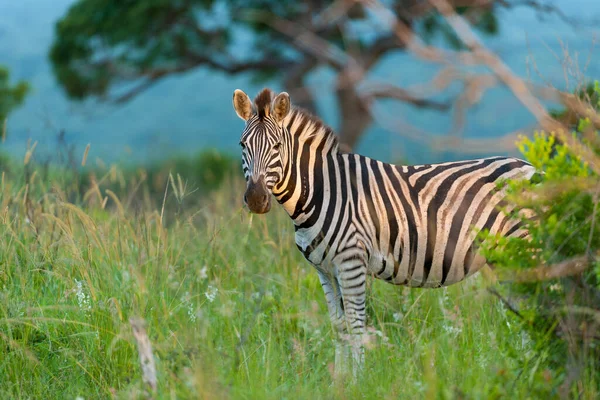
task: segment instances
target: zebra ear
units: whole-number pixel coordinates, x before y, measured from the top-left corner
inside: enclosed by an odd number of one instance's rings
[[[290,100],[289,96],[287,92],[282,92],[273,100],[273,104],[272,109],[273,115],[278,122],[282,121],[286,117],[290,110],[291,105],[290,104]]]
[[[233,95],[233,105],[236,112],[238,116],[242,119],[246,121],[251,117],[252,113],[252,103],[248,95],[243,92],[242,90],[236,89]]]

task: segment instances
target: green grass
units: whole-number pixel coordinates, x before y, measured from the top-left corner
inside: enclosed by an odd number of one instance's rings
[[[109,197],[103,209],[104,190],[94,191],[77,205],[67,203],[59,186],[30,179],[28,187],[3,177],[0,192],[0,399],[144,398],[146,394],[135,341],[129,321],[132,316],[145,319],[157,366],[158,388],[154,398],[259,399],[448,398],[557,398],[561,376],[547,368],[544,350],[537,350],[500,303],[486,291],[486,281],[480,276],[446,289],[428,290],[407,289],[378,282],[369,283],[368,312],[373,338],[367,349],[365,370],[358,382],[333,382],[334,338],[317,275],[295,248],[292,224],[282,210],[276,207],[268,216],[250,216],[240,208],[241,182],[233,182],[188,209],[181,208],[182,196],[168,194],[165,208],[123,209],[116,198]]]

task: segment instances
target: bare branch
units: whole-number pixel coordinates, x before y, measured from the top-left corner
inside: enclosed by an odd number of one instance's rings
[[[508,272],[504,272],[498,271],[501,280],[522,283],[526,283],[537,282],[560,278],[579,274],[589,267],[591,260],[589,256],[578,256],[553,265],[543,265],[530,269]]]
[[[293,61],[289,60],[275,59],[269,58],[253,61],[237,61],[233,60],[223,61],[219,61],[202,55],[189,54],[189,62],[183,65],[171,68],[157,69],[149,69],[144,71],[140,71],[139,75],[147,78],[143,82],[126,92],[111,100],[113,103],[122,103],[127,101],[156,84],[163,77],[187,72],[200,66],[208,66],[230,74],[234,74],[246,71],[266,69],[284,69],[294,65]]]
[[[511,71],[499,58],[489,51],[485,47],[462,18],[458,15],[446,0],[429,0],[440,12],[458,36],[472,52],[476,58],[489,67],[498,77],[513,93],[519,100],[536,118],[544,129],[554,134],[584,160],[588,162],[590,166],[596,173],[600,173],[600,160],[591,149],[584,145],[570,134],[570,130],[561,123],[550,116],[543,105],[535,98],[523,80],[514,75]]]
[[[312,113],[316,113],[316,105],[312,95],[308,87],[304,83],[305,77],[318,66],[318,59],[311,57],[305,57],[304,61],[295,65],[291,68],[288,69],[283,81],[283,86],[293,98],[295,104],[307,110]]]
[[[489,292],[495,296],[512,312],[520,318],[522,319],[524,318],[522,314],[518,311],[518,309],[514,306],[506,299],[494,288],[487,288],[488,292]]]
[[[450,109],[451,104],[447,102],[440,102],[419,97],[418,95],[407,90],[393,85],[382,85],[374,84],[369,86],[365,89],[361,90],[361,97],[367,101],[372,101],[373,99],[388,98],[393,98],[420,108],[426,108],[441,111],[446,111]]]
[[[292,38],[298,49],[309,56],[317,58],[337,69],[340,70],[359,67],[357,61],[345,52],[334,45],[323,39],[317,34],[292,21],[285,20],[276,16],[269,12],[258,10],[249,10],[242,13],[237,17],[255,21],[259,21]]]
[[[365,69],[369,69],[385,54],[391,50],[398,49],[406,49],[406,44],[399,40],[396,35],[390,34],[392,35],[385,35],[378,38],[366,51],[361,58],[363,62]]]
[[[578,25],[573,18],[569,17],[559,8],[551,4],[546,4],[533,0],[514,0],[510,1],[506,0],[494,0],[499,4],[506,8],[527,7],[535,10],[543,14],[554,14],[558,16],[562,21],[574,27]]]

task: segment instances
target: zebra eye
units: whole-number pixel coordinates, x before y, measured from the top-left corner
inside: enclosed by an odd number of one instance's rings
[[[246,148],[246,147],[244,143],[240,141],[239,144],[243,150],[244,149]]]
[[[280,142],[278,142],[274,144],[273,149],[278,150],[280,147],[282,143]]]

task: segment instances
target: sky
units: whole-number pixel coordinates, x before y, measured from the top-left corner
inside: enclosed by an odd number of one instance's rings
[[[29,81],[33,89],[24,106],[12,114],[8,124],[8,139],[2,148],[17,156],[23,155],[28,140],[38,140],[41,152],[54,149],[57,132],[64,130],[67,140],[83,150],[87,143],[91,144],[90,156],[108,161],[146,161],[179,154],[189,155],[211,146],[237,155],[239,138],[244,123],[236,117],[231,105],[231,95],[238,87],[253,97],[263,86],[252,84],[248,75],[229,76],[207,69],[201,69],[164,80],[127,104],[116,107],[103,105],[93,101],[77,103],[68,100],[54,79],[47,55],[53,36],[54,25],[74,1],[70,0],[0,0],[0,65],[9,66],[14,80],[23,79]],[[593,49],[594,39],[600,39],[600,23],[583,28],[572,28],[554,17],[539,18],[530,9],[523,7],[499,13],[501,34],[485,43],[494,51],[519,75],[526,77],[534,59],[541,74],[554,85],[564,88],[565,78],[560,58],[561,44],[568,47],[571,57],[579,59],[582,66],[590,59],[587,75],[600,77],[600,49]],[[414,142],[397,132],[405,121],[425,131],[441,135],[450,130],[452,115],[420,110],[396,103],[384,102],[375,107],[384,124],[373,124],[356,150],[360,153],[388,161],[405,160],[410,163],[424,163],[466,157],[459,153],[433,152],[421,143]],[[468,114],[468,123],[464,132],[465,137],[496,137],[531,124],[535,121],[507,90],[499,88],[488,92],[480,104]],[[405,54],[397,54],[384,58],[371,73],[370,78],[406,87],[427,82],[436,71],[435,67]],[[335,107],[333,77],[330,71],[322,70],[310,76],[309,83],[318,103],[320,117],[335,128],[339,123]],[[555,0],[555,4],[571,17],[600,21],[600,0]],[[275,90],[282,89],[277,81],[269,84]],[[540,80],[533,73],[532,80]]]

